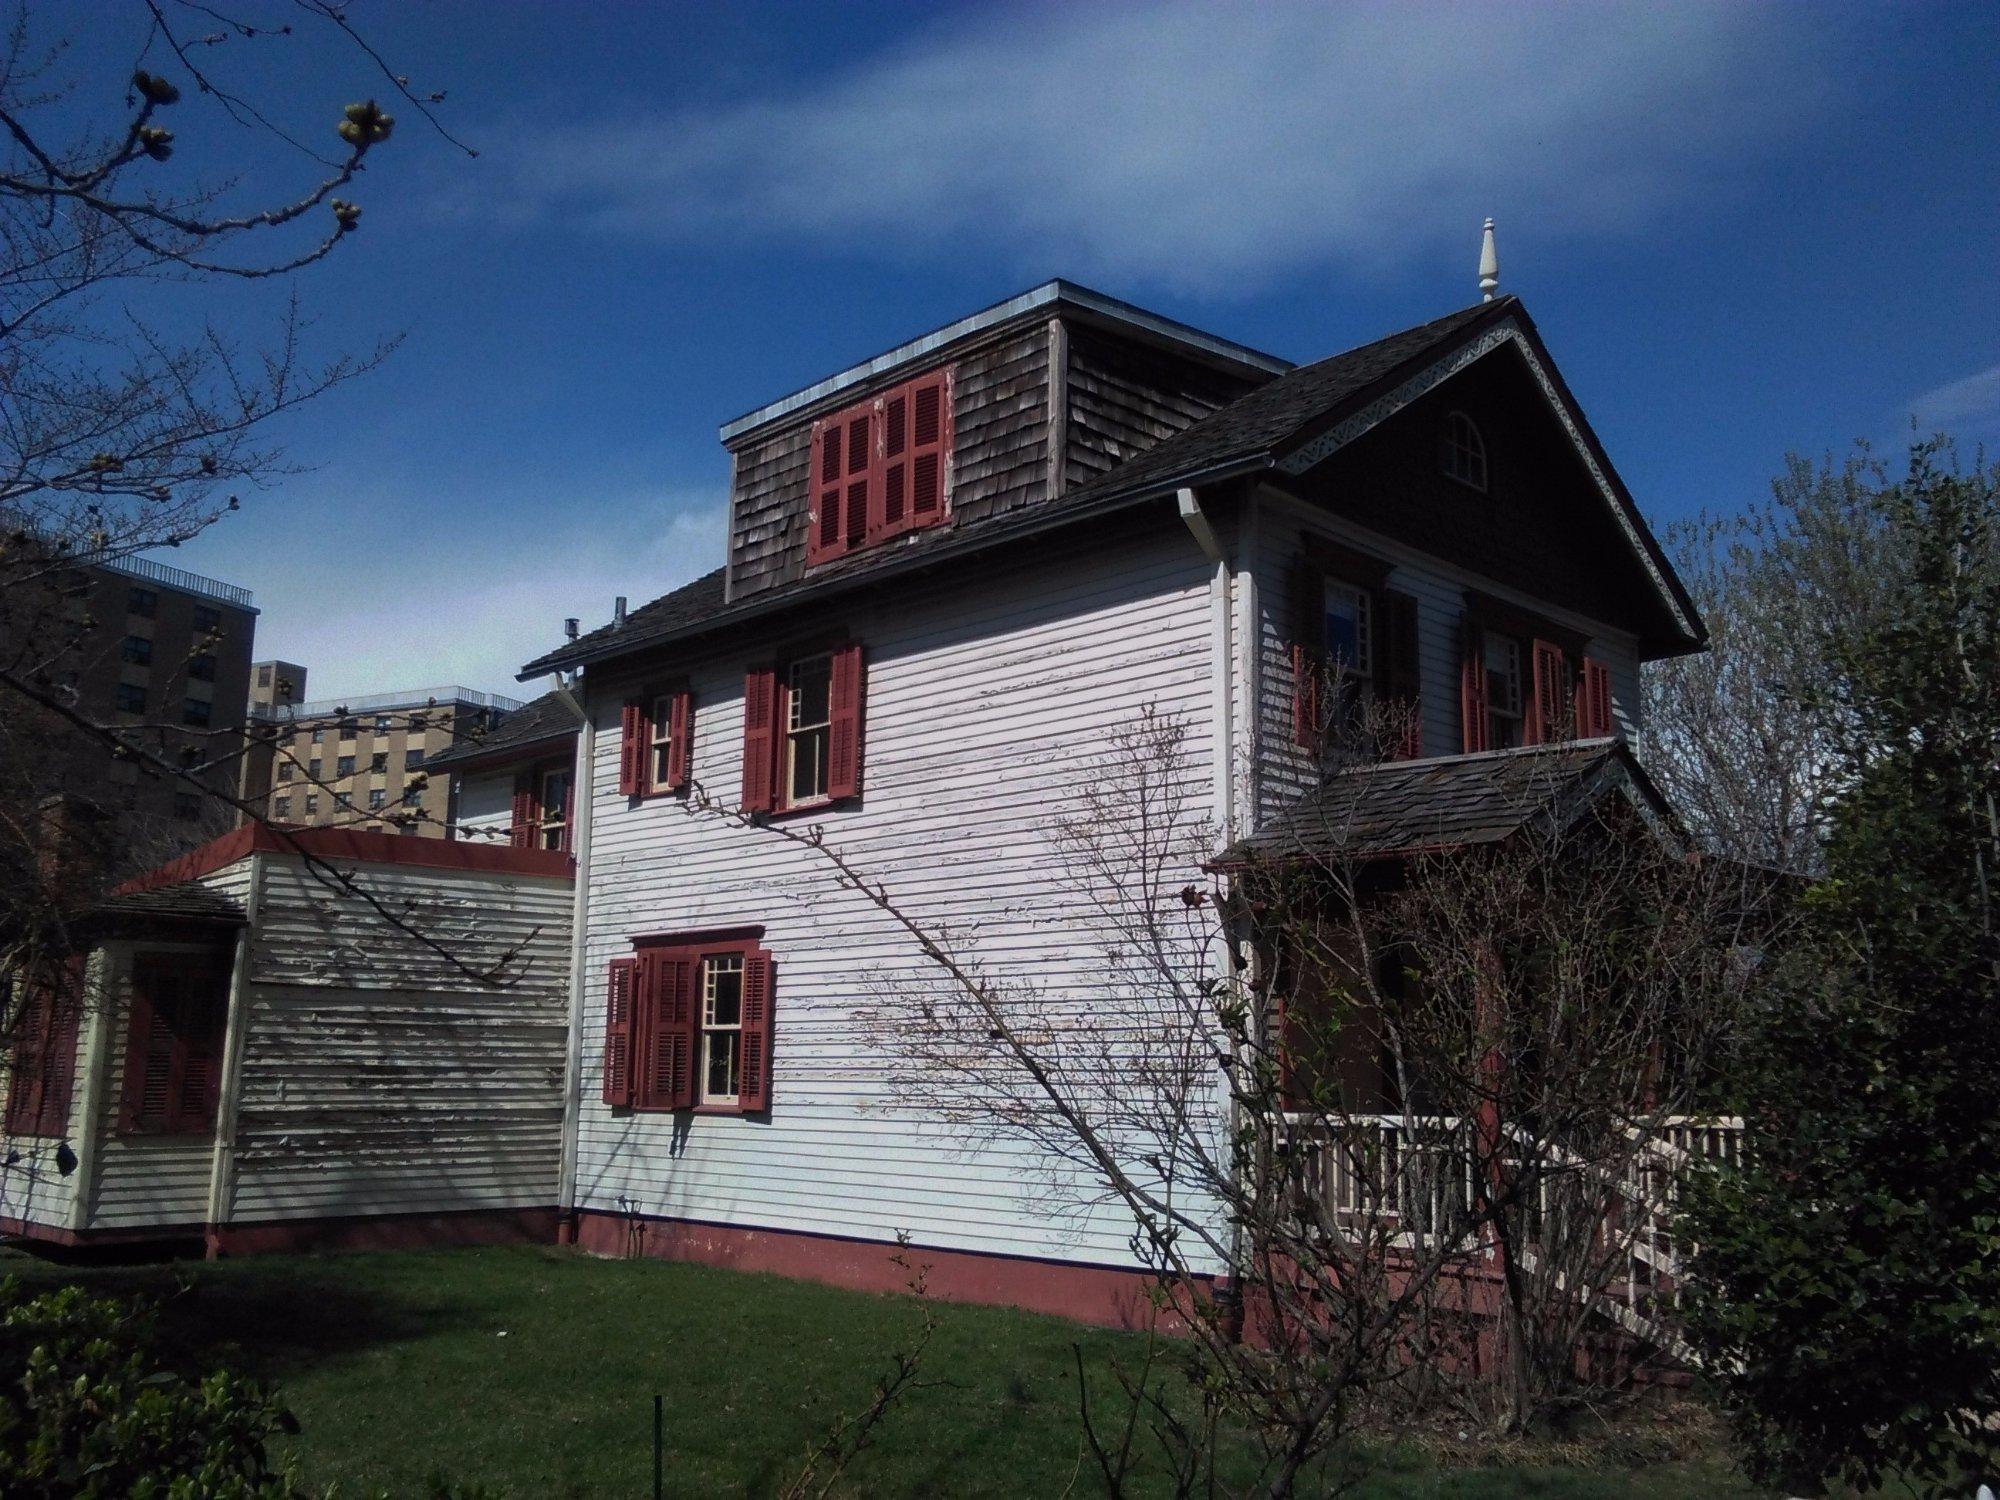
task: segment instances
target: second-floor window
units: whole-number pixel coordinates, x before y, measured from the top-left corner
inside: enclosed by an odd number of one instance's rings
[[[1295,743],[1315,753],[1413,758],[1421,754],[1421,697],[1417,600],[1387,587],[1388,563],[1309,537],[1294,565],[1293,719]]]
[[[654,690],[626,700],[621,712],[620,795],[645,797],[678,794],[689,787],[694,710],[692,694],[686,687],[663,691]]]
[[[1553,622],[1483,597],[1470,597],[1463,621],[1464,653],[1461,680],[1461,715],[1464,751],[1471,753],[1615,735],[1616,731],[1610,672],[1605,660],[1585,654],[1583,639]]]
[[[926,374],[815,422],[811,432],[807,562],[815,565],[916,529],[943,523],[949,516],[953,430],[953,371],[949,368]]]
[[[746,811],[780,811],[829,805],[859,796],[861,787],[862,741],[865,683],[861,645],[849,642],[824,651],[802,651],[780,665],[753,669],[746,675],[743,804]]]
[[[571,795],[571,769],[566,766],[547,769],[540,774],[538,792],[537,846],[546,850],[562,850],[568,848]]]

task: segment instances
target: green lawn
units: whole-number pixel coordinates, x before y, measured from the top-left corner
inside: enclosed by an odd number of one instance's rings
[[[303,1425],[296,1445],[309,1479],[350,1493],[376,1486],[415,1496],[432,1473],[484,1484],[510,1497],[650,1495],[652,1394],[667,1397],[667,1492],[679,1496],[769,1493],[797,1471],[806,1450],[838,1413],[862,1407],[886,1358],[918,1325],[921,1308],[910,1299],[845,1293],[795,1281],[659,1262],[597,1260],[554,1249],[518,1249],[257,1259],[171,1268],[76,1270],[12,1259],[8,1267],[37,1282],[76,1279],[111,1289],[143,1288],[167,1299],[162,1328],[177,1361],[227,1364],[277,1382]],[[1095,1372],[1137,1352],[1138,1339],[1002,1309],[942,1306],[924,1374],[945,1384],[917,1391],[896,1407],[848,1476],[847,1493],[871,1495],[1051,1496],[1099,1492],[1080,1462],[1073,1344]],[[1371,1500],[1751,1496],[1725,1467],[1673,1462],[1640,1468],[1446,1467],[1414,1456],[1387,1455],[1361,1493]]]

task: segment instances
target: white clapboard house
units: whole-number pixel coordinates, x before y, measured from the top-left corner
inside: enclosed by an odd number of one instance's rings
[[[569,856],[559,851],[327,828],[283,830],[245,826],[116,891],[77,934],[71,962],[19,1000],[0,1147],[0,1230],[48,1246],[93,1247],[141,1242],[203,1246],[212,1254],[301,1246],[380,1246],[556,1237],[573,887]]]
[[[1600,743],[1583,760],[1632,762],[1641,662],[1700,648],[1702,625],[1518,299],[1498,297],[1307,366],[1280,360],[1064,282],[1052,282],[821,380],[721,427],[733,465],[726,566],[528,664],[523,679],[558,673],[585,709],[566,830],[583,884],[561,1204],[568,1235],[587,1248],[695,1258],[864,1286],[897,1287],[896,1236],[913,1240],[941,1293],[1116,1319],[1140,1300],[1127,1223],[1114,1210],[1060,1205],[1045,1163],[973,1135],[893,1090],[870,1003],[925,965],[908,937],[806,851],[762,829],[688,811],[691,785],[768,823],[813,826],[921,919],[971,933],[988,972],[1083,1010],[1107,996],[1101,923],[1050,871],[1050,823],[1120,730],[1150,709],[1187,725],[1190,776],[1223,842],[1252,839],[1316,780],[1299,728],[1299,663],[1338,658],[1380,693],[1419,710],[1405,754],[1440,798],[1475,805],[1493,770],[1564,731]]]

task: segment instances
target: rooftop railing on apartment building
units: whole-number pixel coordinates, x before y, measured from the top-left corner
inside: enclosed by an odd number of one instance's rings
[[[148,581],[167,587],[212,598],[245,609],[253,608],[253,591],[143,558],[132,557],[94,564],[107,571]]]
[[[356,716],[393,709],[420,709],[439,706],[456,705],[512,712],[525,706],[524,701],[498,694],[476,691],[458,684],[405,691],[340,698],[329,698],[285,705],[251,705],[250,717],[265,720],[303,719],[343,714]]]

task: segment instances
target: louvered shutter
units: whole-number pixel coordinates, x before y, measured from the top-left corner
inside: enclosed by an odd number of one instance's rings
[[[1462,742],[1464,753],[1478,753],[1488,749],[1488,693],[1484,657],[1484,633],[1469,616],[1463,620],[1463,651],[1461,677]]]
[[[834,799],[855,797],[860,793],[865,689],[862,647],[858,642],[836,648],[831,654],[828,795]]]
[[[742,807],[745,812],[765,812],[773,809],[776,762],[776,673],[772,667],[753,668],[746,674],[745,685]]]
[[[225,1006],[216,1003],[215,976],[190,976],[183,985],[179,1018],[181,1064],[176,1084],[172,1128],[183,1130],[199,1129],[213,1124],[219,1099],[224,1035]]]
[[[811,449],[811,476],[813,503],[808,532],[808,563],[815,563],[840,554],[844,539],[841,504],[845,469],[844,425],[839,419],[828,419],[814,425]]]
[[[1292,708],[1294,744],[1318,754],[1323,750],[1324,727],[1321,702],[1325,640],[1325,582],[1323,574],[1302,555],[1295,560],[1291,572],[1292,616]]]
[[[769,1109],[771,1096],[771,1064],[774,1011],[774,964],[768,952],[753,948],[745,957],[741,1020],[741,1070],[738,1089],[739,1108],[748,1113]]]
[[[862,410],[849,415],[844,422],[845,459],[841,511],[841,549],[845,550],[862,545],[868,536],[870,479],[875,465],[872,411]]]
[[[9,1135],[40,1134],[48,1108],[50,1045],[54,1020],[49,989],[37,986],[23,1002],[14,1019],[5,1124]],[[0,989],[0,999],[4,999],[4,989]]]
[[[908,526],[918,527],[941,522],[947,514],[953,427],[951,370],[945,370],[912,383],[909,389],[910,422]]]
[[[162,1129],[168,1125],[174,1091],[175,1048],[171,1011],[175,999],[164,976],[135,967],[124,1074],[123,1127],[129,1130]]]
[[[691,693],[685,689],[671,694],[669,702],[669,736],[667,750],[667,776],[665,790],[677,793],[687,787],[689,776],[692,720]]]
[[[602,1101],[615,1107],[629,1106],[633,1101],[633,1062],[638,961],[633,958],[612,960],[608,968],[602,1088]]]
[[[535,845],[536,815],[533,776],[527,772],[516,775],[511,808],[510,845],[517,848],[530,848]]]
[[[907,387],[888,393],[879,404],[882,428],[880,483],[877,490],[879,515],[871,528],[872,540],[885,539],[907,530],[910,524],[910,418],[911,392]]]
[[[1377,594],[1382,623],[1378,636],[1378,689],[1394,714],[1399,739],[1393,750],[1396,759],[1413,759],[1422,755],[1421,680],[1418,602],[1407,594],[1385,591]]]
[[[643,971],[646,1019],[638,1103],[651,1109],[676,1110],[692,1107],[695,1102],[694,958],[685,952],[671,951],[647,955]]]
[[[619,774],[619,794],[626,797],[638,795],[644,790],[649,729],[644,701],[638,698],[626,699],[622,707]]]
[[[1526,743],[1551,743],[1570,737],[1571,727],[1569,721],[1571,690],[1566,656],[1559,644],[1536,638],[1532,644],[1532,693],[1525,731]]]
[[[1576,688],[1575,710],[1579,736],[1587,738],[1609,737],[1615,733],[1610,671],[1607,663],[1595,658],[1584,657],[1581,677]]]

